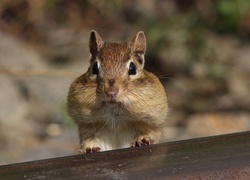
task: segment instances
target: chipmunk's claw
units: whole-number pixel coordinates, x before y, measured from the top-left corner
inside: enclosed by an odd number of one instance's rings
[[[144,138],[140,140],[136,140],[136,141],[131,143],[131,147],[134,147],[147,146],[154,144],[154,140],[153,140],[150,138]]]
[[[99,147],[93,147],[91,148],[86,148],[85,150],[81,149],[77,152],[79,152],[79,154],[83,154],[94,153],[102,151],[101,150],[101,148]]]

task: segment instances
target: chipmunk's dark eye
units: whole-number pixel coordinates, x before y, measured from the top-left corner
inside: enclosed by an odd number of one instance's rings
[[[98,63],[96,62],[95,62],[92,68],[92,74],[94,74],[98,75],[99,71],[98,67]]]
[[[128,73],[130,75],[135,75],[136,73],[136,67],[134,63],[132,61],[129,66]]]

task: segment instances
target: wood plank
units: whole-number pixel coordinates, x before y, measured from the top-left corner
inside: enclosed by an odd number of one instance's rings
[[[145,147],[131,148],[84,155],[78,155],[37,161],[8,165],[0,166],[0,179],[86,179],[149,179],[181,179],[185,178],[198,179],[205,177],[209,179],[250,179],[250,132],[242,132],[233,134],[196,139],[164,143]]]

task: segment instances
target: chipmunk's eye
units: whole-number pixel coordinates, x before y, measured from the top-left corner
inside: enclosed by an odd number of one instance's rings
[[[132,61],[129,66],[128,73],[130,75],[135,75],[136,73],[136,67],[134,63]]]
[[[94,74],[98,75],[99,71],[98,64],[99,63],[95,62],[92,68],[92,74]]]

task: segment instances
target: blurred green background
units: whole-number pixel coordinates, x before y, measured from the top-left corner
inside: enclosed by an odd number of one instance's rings
[[[249,96],[250,84],[250,0],[157,0],[153,1],[131,0],[107,0],[103,1],[91,0],[0,0],[0,165],[31,160],[76,154],[78,146],[78,140],[76,127],[68,117],[66,109],[66,99],[69,86],[73,79],[85,72],[88,67],[88,40],[91,29],[97,30],[104,40],[119,42],[129,41],[140,29],[145,32],[147,39],[146,69],[156,74],[161,80],[168,94],[170,112],[165,135],[169,141],[199,137],[250,130],[250,100]]]

